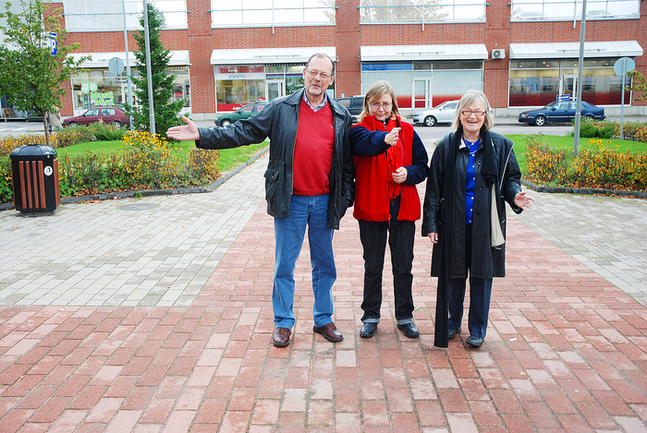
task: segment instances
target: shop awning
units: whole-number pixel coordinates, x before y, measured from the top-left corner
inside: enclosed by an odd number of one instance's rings
[[[511,43],[509,49],[509,57],[512,59],[534,59],[579,58],[580,42],[569,42],[567,43]],[[634,57],[643,55],[643,50],[637,41],[605,41],[601,42],[585,42],[584,47],[584,57],[588,58],[595,57]]]
[[[117,57],[121,59],[125,64],[126,58],[126,52],[111,52],[109,53],[74,53],[70,54],[73,58],[77,59],[84,56],[92,56],[91,60],[82,63],[81,67],[90,69],[93,68],[108,68],[108,63],[112,58]],[[171,57],[169,62],[169,66],[189,66],[189,50],[184,50],[182,51],[171,51]],[[132,68],[135,63],[135,58],[134,53],[129,52],[128,59]]]
[[[488,57],[488,52],[485,44],[455,44],[451,45],[424,45],[402,46],[361,46],[360,51],[360,55],[361,61],[366,62],[403,61],[430,60],[486,60]]]
[[[294,47],[292,48],[276,48],[254,49],[235,49],[213,50],[210,61],[212,65],[232,65],[255,64],[274,64],[297,63],[305,63],[315,53],[321,52],[327,55],[332,59],[336,61],[336,47]]]

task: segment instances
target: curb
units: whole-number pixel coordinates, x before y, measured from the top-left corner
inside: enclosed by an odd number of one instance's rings
[[[537,192],[552,193],[565,193],[588,194],[593,195],[598,194],[603,195],[639,198],[647,198],[647,192],[642,192],[619,190],[593,189],[594,188],[578,188],[556,187],[551,187],[539,186],[525,179],[521,179],[521,183],[525,186]]]
[[[140,190],[100,194],[61,198],[61,204],[80,203],[88,201],[118,199],[138,197],[145,197],[165,195],[205,193],[211,193],[226,181],[246,167],[254,162],[269,150],[269,145],[255,154],[250,159],[231,170],[222,174],[219,178],[209,185],[205,187],[185,188],[179,188],[164,190]],[[15,209],[13,203],[2,203],[0,206],[0,211]]]

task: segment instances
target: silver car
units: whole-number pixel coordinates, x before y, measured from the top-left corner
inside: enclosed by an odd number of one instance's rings
[[[414,114],[413,121],[416,124],[423,124],[430,127],[435,125],[438,123],[451,123],[454,119],[455,111],[459,101],[457,100],[453,100],[444,102],[433,108]]]

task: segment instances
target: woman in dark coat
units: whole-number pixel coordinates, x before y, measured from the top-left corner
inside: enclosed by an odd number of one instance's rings
[[[460,334],[467,277],[470,281],[470,302],[468,320],[469,336],[465,342],[472,347],[481,347],[486,334],[493,277],[505,277],[505,234],[506,224],[505,201],[509,203],[514,212],[519,213],[531,206],[534,199],[521,190],[520,179],[521,173],[509,139],[491,131],[493,119],[489,102],[482,92],[470,90],[459,100],[453,125],[456,130],[443,138],[434,151],[429,171],[424,202],[423,236],[428,236],[433,243],[432,276],[438,276],[435,346],[447,347],[449,340]]]

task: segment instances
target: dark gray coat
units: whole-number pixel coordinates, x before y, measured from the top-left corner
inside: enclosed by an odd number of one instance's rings
[[[443,254],[448,266],[449,278],[467,278],[465,228],[466,174],[469,157],[469,151],[462,143],[460,132],[453,132],[444,137],[437,146],[432,157],[427,183],[423,211],[422,235],[434,232],[439,233],[439,239],[450,230],[450,245],[446,246],[447,251],[441,251],[442,241],[434,245],[431,276],[440,276],[440,255]],[[514,204],[514,198],[521,189],[520,181],[521,173],[512,148],[514,143],[502,135],[492,132],[486,132],[482,137],[481,143],[475,157],[475,178],[474,207],[472,225],[472,238],[471,275],[480,278],[488,279],[505,276],[505,244],[499,249],[491,247],[491,192],[480,172],[483,161],[483,145],[493,145],[494,159],[497,169],[497,205],[500,222],[504,236],[506,232],[505,200],[517,214],[523,210]],[[444,198],[445,168],[447,164],[455,164],[455,178],[453,182],[454,204],[453,209],[444,209]],[[448,161],[449,145],[458,147],[455,161]]]
[[[216,149],[232,148],[261,142],[270,137],[270,159],[265,175],[265,185],[268,215],[278,218],[288,217],[293,187],[293,158],[298,126],[300,106],[304,89],[293,94],[274,100],[258,114],[245,120],[238,121],[225,128],[199,128],[200,140],[196,142],[196,146],[201,148]],[[354,198],[354,165],[350,150],[349,132],[352,126],[352,118],[344,108],[328,97],[333,117],[333,124],[335,132],[335,138],[333,160],[329,176],[330,198],[328,209],[328,227],[338,229],[340,220],[348,207],[352,206]]]

